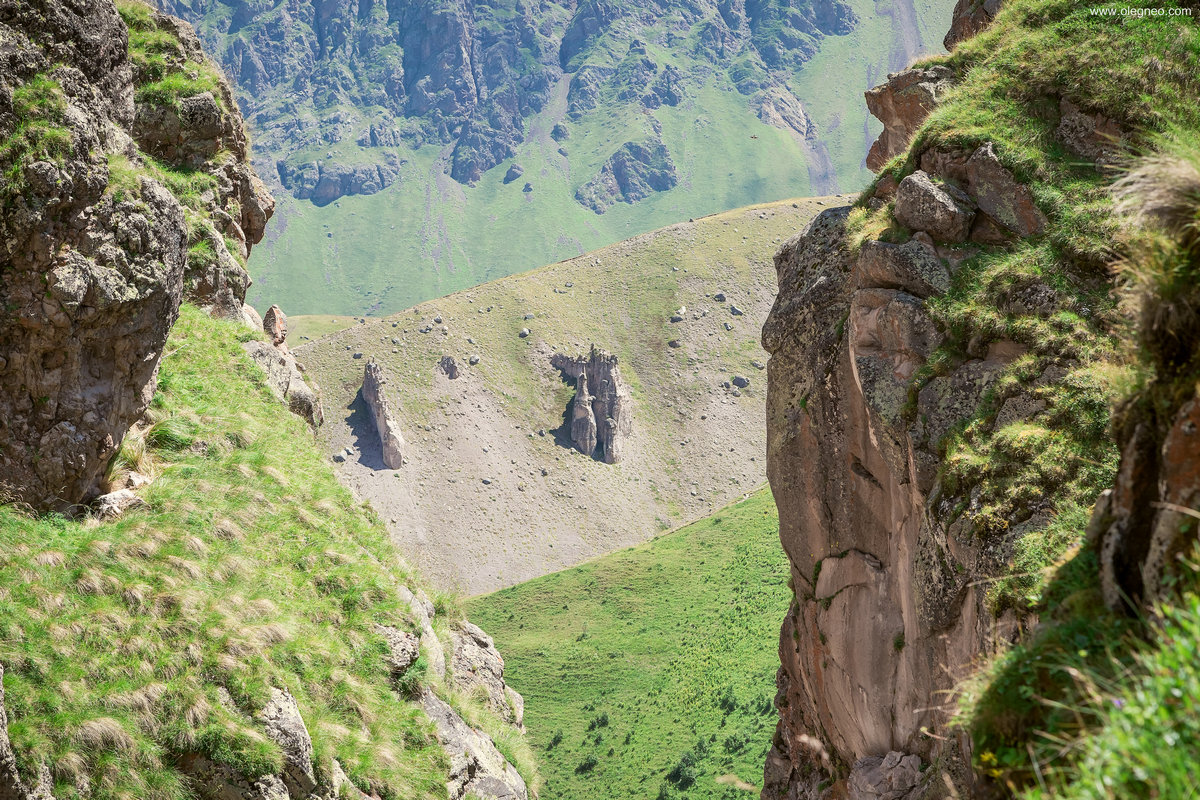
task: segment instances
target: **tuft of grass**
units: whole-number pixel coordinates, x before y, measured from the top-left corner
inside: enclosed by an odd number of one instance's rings
[[[633,797],[686,790],[690,798],[715,798],[728,796],[716,777],[732,774],[749,783],[757,782],[776,722],[773,704],[778,622],[788,606],[787,562],[777,543],[777,517],[769,491],[764,489],[704,520],[634,548],[618,552],[589,563],[468,601],[469,616],[491,632],[506,660],[506,680],[527,698],[525,723],[545,777],[542,798],[607,799],[616,785]]]
[[[129,57],[135,68],[135,98],[140,102],[178,108],[180,99],[211,91],[219,104],[224,104],[220,90],[220,73],[214,65],[206,61],[197,62],[189,60],[182,44],[172,32],[158,27],[153,7],[139,0],[118,0],[117,9],[128,29]]]
[[[74,799],[88,782],[94,798],[139,797],[180,800],[193,796],[175,766],[185,754],[201,753],[253,776],[279,770],[282,755],[254,721],[274,685],[295,696],[313,739],[318,771],[327,774],[335,757],[360,789],[385,798],[444,798],[445,758],[422,711],[393,690],[376,624],[408,626],[408,611],[397,586],[415,577],[406,573],[382,526],[340,486],[299,419],[283,411],[242,349],[237,328],[185,305],[169,342],[150,424],[126,438],[118,468],[141,467],[151,460],[158,478],[141,492],[149,507],[108,522],[30,516],[15,507],[0,507],[0,655],[12,743],[23,775],[34,775],[44,762],[53,775],[55,797]]]
[[[37,160],[47,160],[61,164],[70,154],[73,146],[71,132],[65,124],[66,100],[59,82],[46,73],[40,73],[13,90],[12,107],[17,123],[14,132],[0,144],[0,165],[4,170],[6,195],[18,194],[24,184],[23,170],[26,165]]]

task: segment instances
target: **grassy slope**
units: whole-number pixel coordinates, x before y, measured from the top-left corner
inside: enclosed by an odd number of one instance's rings
[[[1182,661],[1177,632],[1155,637],[1135,620],[1105,612],[1099,593],[1097,556],[1081,542],[1091,501],[1113,481],[1117,456],[1108,427],[1109,409],[1138,383],[1138,356],[1124,342],[1130,331],[1119,312],[1109,269],[1121,240],[1107,190],[1112,178],[1067,152],[1056,140],[1058,97],[1068,96],[1140,135],[1160,133],[1172,126],[1195,132],[1200,126],[1194,100],[1200,43],[1194,23],[1178,16],[1119,20],[1092,16],[1067,0],[1013,0],[990,28],[943,59],[963,77],[956,91],[927,119],[909,154],[932,145],[970,150],[990,140],[1002,161],[1029,186],[1050,221],[1044,234],[1008,248],[990,248],[964,263],[947,295],[931,303],[931,311],[949,337],[918,383],[970,357],[971,343],[1010,339],[1029,347],[987,393],[975,415],[944,440],[945,466],[941,481],[948,494],[972,498],[958,509],[972,520],[975,537],[999,542],[1010,522],[1048,508],[1053,512],[1013,544],[1012,562],[990,592],[994,612],[1038,613],[1041,624],[1014,648],[1002,654],[967,687],[962,699],[964,723],[972,729],[977,767],[1012,790],[1078,796],[1178,796],[1171,781],[1186,773],[1195,748],[1166,748],[1154,755],[1144,745],[1155,736],[1166,742],[1192,731],[1167,699],[1173,689],[1158,665]],[[1032,392],[1048,409],[1036,418],[992,430],[1000,404],[1054,363],[1063,368],[1063,376]],[[1051,286],[1064,301],[1048,318],[1006,309],[1009,293],[1037,283]],[[908,233],[890,224],[890,208],[875,213],[855,212],[861,235],[903,239]],[[1143,762],[1141,778],[1100,751],[1112,745],[1127,747]],[[1194,598],[1173,615],[1176,631],[1194,626]],[[917,168],[911,155],[898,158],[890,169],[897,180]],[[1129,735],[1130,720],[1140,718],[1148,731],[1140,738]],[[1086,753],[1082,777],[1076,758]]]
[[[773,247],[799,229],[828,201],[810,200],[741,209],[677,225],[567,261],[491,283],[297,347],[297,352],[324,391],[326,424],[321,434],[332,452],[347,445],[362,449],[354,403],[366,359],[377,358],[388,376],[410,463],[402,471],[371,469],[355,458],[339,468],[394,524],[404,551],[428,576],[473,594],[528,579],[646,539],[657,532],[709,514],[764,481],[763,373],[751,363],[765,361],[758,334],[774,296],[775,274],[769,260]],[[584,353],[591,343],[619,355],[622,375],[633,391],[634,425],[626,460],[617,466],[594,462],[529,431],[558,429],[573,391],[548,364],[550,348]],[[437,377],[434,367],[444,353],[456,357],[463,374],[456,382]],[[737,398],[719,385],[737,375],[749,376],[752,385]],[[680,305],[688,308],[683,323],[667,322]],[[467,366],[470,354],[482,356],[478,367]],[[734,317],[729,304],[737,304],[746,313]],[[533,331],[527,339],[516,335],[523,326]],[[711,299],[720,290],[728,296],[724,303]]]
[[[753,785],[758,782],[774,726],[773,707],[777,623],[788,603],[786,560],[778,545],[776,512],[768,490],[763,490],[713,516],[634,548],[471,601],[468,613],[494,636],[507,661],[506,678],[527,698],[526,724],[546,777],[543,800],[604,800],[685,795],[692,798],[749,797],[725,775]]]
[[[171,765],[181,753],[204,752],[256,775],[280,769],[280,754],[250,719],[276,685],[295,695],[315,744],[318,769],[326,770],[335,756],[360,787],[394,798],[444,798],[446,763],[422,712],[394,694],[382,656],[386,647],[372,625],[410,626],[407,608],[396,587],[415,578],[402,570],[382,525],[337,482],[327,463],[318,456],[305,425],[276,401],[238,343],[248,332],[185,307],[168,345],[153,406],[154,426],[128,436],[115,469],[142,468],[158,475],[141,494],[150,505],[112,522],[29,517],[11,507],[0,508],[0,651],[11,738],[28,777],[43,758],[54,773],[56,798],[76,797],[81,775],[91,784],[92,798],[185,798],[191,793]],[[227,689],[236,706],[224,706],[217,688]]]
[[[323,209],[280,192],[276,224],[255,253],[250,301],[257,306],[278,303],[289,313],[389,314],[419,302],[574,255],[687,218],[809,193],[805,152],[792,134],[758,121],[745,98],[711,76],[678,107],[663,106],[646,115],[639,107],[609,103],[575,121],[565,118],[565,84],[543,111],[528,121],[529,135],[514,158],[485,173],[476,187],[463,187],[442,174],[446,154],[431,146],[402,154],[409,159],[395,185],[376,195],[343,198]],[[828,145],[843,191],[854,191],[871,178],[862,163],[869,142],[864,127],[877,134],[878,123],[868,122],[861,94],[887,72],[892,20],[870,0],[852,2],[863,24],[849,36],[825,38],[820,53],[793,78],[793,84]],[[624,141],[646,139],[653,118],[658,121],[678,171],[679,187],[631,205],[619,203],[600,216],[574,201],[575,190],[593,177],[605,159]],[[952,4],[918,2],[918,28],[924,45],[937,50]],[[650,54],[661,65],[673,63],[685,71],[696,65],[683,53],[649,45]],[[346,164],[362,157],[357,144],[347,141],[312,152],[317,159],[332,151]],[[504,186],[502,180],[510,162],[525,166],[523,178]],[[549,137],[551,127],[562,120],[571,134],[561,145]]]

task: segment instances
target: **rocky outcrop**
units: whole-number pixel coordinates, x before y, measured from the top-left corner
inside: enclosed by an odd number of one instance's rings
[[[527,787],[517,770],[508,762],[485,733],[470,726],[445,702],[427,689],[420,697],[421,705],[435,726],[437,738],[450,759],[450,772],[447,791],[451,800],[458,800],[467,796],[486,800],[527,800],[528,794]]]
[[[276,396],[288,405],[290,411],[306,420],[315,432],[323,422],[323,411],[318,387],[310,386],[305,378],[303,367],[296,359],[286,344],[287,330],[287,317],[278,306],[272,306],[262,320],[261,327],[270,341],[254,340],[244,343],[243,347],[252,359],[266,374],[267,385]],[[258,316],[252,307],[244,306],[244,315],[251,318]]]
[[[937,65],[928,67],[916,66],[898,73],[889,74],[886,82],[867,91],[865,97],[868,111],[883,123],[884,129],[870,148],[866,160],[867,168],[877,172],[892,158],[905,150],[919,126],[952,86],[952,71],[947,67]]]
[[[380,440],[382,461],[387,468],[397,469],[404,465],[404,441],[398,425],[391,412],[390,405],[384,391],[386,381],[381,368],[376,362],[370,361],[365,367],[361,393],[363,399],[372,418]]]
[[[957,680],[954,665],[969,665],[994,637],[984,591],[974,578],[994,568],[996,554],[971,535],[968,521],[952,516],[936,488],[939,440],[956,422],[974,411],[984,392],[1014,354],[1002,348],[963,363],[911,395],[911,381],[943,339],[924,302],[948,289],[951,272],[929,244],[866,242],[857,254],[850,250],[843,231],[849,208],[824,211],[805,232],[786,243],[775,259],[781,291],[763,332],[763,345],[772,355],[768,368],[768,475],[780,512],[781,538],[792,565],[795,599],[781,631],[778,705],[781,717],[765,780],[765,797],[818,797],[819,793],[793,795],[825,751],[836,763],[855,766],[842,774],[850,797],[917,797],[918,768],[940,758],[955,758],[956,739],[924,733],[943,730],[950,712],[935,700]],[[922,229],[940,229],[944,207],[934,203],[918,221]]]
[[[281,159],[276,166],[281,184],[298,199],[308,199],[318,206],[325,206],[344,196],[351,195],[369,195],[384,190],[398,179],[403,161],[392,152],[383,154],[381,163],[345,165],[333,160],[317,161],[295,164]]]
[[[1002,6],[1002,0],[957,0],[951,16],[951,26],[943,41],[943,46],[948,50],[953,50],[960,42],[977,34],[989,25]]]
[[[450,675],[455,686],[470,693],[478,687],[486,693],[488,705],[507,722],[523,731],[524,700],[519,693],[507,686],[503,678],[505,664],[492,639],[481,628],[464,620],[451,630],[452,653]]]
[[[588,357],[571,357],[557,352],[552,358],[550,364],[575,382],[576,393],[571,405],[571,420],[569,426],[569,438],[575,448],[580,452],[612,464],[621,460],[624,444],[632,428],[632,399],[628,388],[621,379],[616,356],[597,349],[594,344]]]
[[[575,198],[580,204],[600,215],[617,202],[633,203],[646,198],[657,192],[667,191],[676,185],[677,179],[674,164],[666,147],[660,140],[647,143],[627,142],[605,161],[597,175],[576,191]]]
[[[6,143],[0,154],[0,167],[6,174],[0,223],[3,321],[0,336],[0,496],[42,509],[65,509],[98,493],[98,479],[130,426],[142,415],[153,393],[158,359],[184,296],[219,313],[237,313],[249,279],[238,261],[259,238],[273,206],[245,162],[241,116],[218,96],[228,97],[228,89],[214,77],[218,91],[168,97],[140,91],[152,77],[130,57],[127,27],[111,2],[91,0],[71,5],[46,2],[8,4],[0,9],[0,134]],[[153,30],[166,44],[157,76],[209,68],[188,25],[153,12],[136,24]],[[212,187],[197,197],[176,197],[168,187],[170,177],[143,157],[147,149],[168,170],[188,170]],[[193,266],[192,250],[203,238],[213,258]]]

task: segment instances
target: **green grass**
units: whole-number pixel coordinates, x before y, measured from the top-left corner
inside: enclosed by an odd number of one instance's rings
[[[279,770],[281,755],[251,720],[275,685],[295,695],[313,739],[318,770],[326,776],[335,757],[361,789],[390,798],[444,798],[445,757],[422,713],[392,690],[375,624],[411,626],[396,587],[415,578],[404,571],[382,525],[338,484],[301,420],[285,412],[239,346],[246,332],[185,307],[168,343],[148,427],[129,434],[113,476],[137,466],[158,476],[141,494],[150,506],[111,522],[30,516],[13,507],[0,507],[0,649],[10,736],[26,777],[44,760],[54,775],[56,798],[77,797],[80,777],[91,784],[91,798],[187,798],[192,792],[173,765],[181,754],[200,752],[256,775]],[[233,698],[230,707],[217,694],[222,687]]]
[[[72,147],[71,131],[64,123],[66,108],[66,99],[58,81],[42,72],[15,88],[12,95],[13,113],[17,121],[13,133],[0,144],[0,165],[4,170],[5,183],[4,192],[7,196],[19,194],[24,182],[23,168],[29,163],[38,160],[47,160],[60,163],[70,154]]]
[[[546,780],[543,799],[610,799],[618,786],[622,797],[746,797],[725,775],[757,785],[776,720],[773,705],[778,623],[788,607],[787,563],[778,542],[777,515],[769,492],[764,489],[704,520],[631,549],[467,602],[469,616],[493,635],[506,660],[506,680],[526,697],[526,724]]]
[[[177,108],[181,99],[210,91],[219,104],[224,104],[219,90],[220,74],[216,67],[207,61],[190,61],[181,43],[171,31],[159,29],[154,19],[154,9],[140,0],[118,0],[117,9],[129,31],[129,57],[135,68],[135,97],[140,102]]]

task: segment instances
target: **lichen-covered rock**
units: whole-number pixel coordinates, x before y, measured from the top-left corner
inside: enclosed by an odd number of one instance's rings
[[[318,392],[307,383],[296,360],[291,354],[262,341],[249,341],[242,346],[254,362],[266,372],[267,385],[280,400],[286,403],[291,412],[305,419],[315,431],[323,422],[323,411]]]
[[[135,90],[148,78],[132,65],[126,26],[111,1],[89,0],[68,4],[36,0],[0,6],[0,135],[13,146],[4,148],[0,169],[12,177],[4,183],[0,225],[3,323],[0,327],[0,496],[42,509],[66,509],[97,494],[100,476],[130,426],[142,415],[153,393],[158,360],[184,295],[204,305],[239,307],[249,279],[216,236],[224,262],[215,253],[203,280],[194,281],[188,227],[230,235],[245,257],[270,213],[270,199],[245,162],[241,116],[231,104],[214,112],[208,99],[182,98],[179,108],[204,105],[208,111],[183,117],[177,135],[207,137],[218,117],[226,151],[212,162],[169,151],[156,152],[166,169],[194,169],[209,176],[216,188],[187,206],[168,189],[162,171],[145,160],[138,145],[151,142],[138,134],[160,130],[158,106],[148,100],[135,101]],[[151,22],[178,45],[180,63],[201,55],[188,25],[154,14]]]
[[[928,233],[934,240],[952,243],[963,242],[968,238],[975,215],[974,203],[961,190],[949,185],[936,183],[921,169],[907,176],[900,182],[895,200],[894,215],[897,221],[911,229]]]
[[[33,784],[22,778],[18,769],[17,760],[8,736],[8,720],[4,700],[3,676],[4,668],[0,663],[0,797],[4,800],[52,800],[53,781],[47,766],[43,764]]]
[[[975,150],[966,164],[968,192],[980,210],[1015,234],[1023,237],[1040,234],[1046,224],[1046,218],[1034,202],[1031,190],[1025,185],[1018,182],[1013,174],[1001,164],[990,142]]]
[[[472,623],[463,621],[451,629],[451,638],[453,649],[451,664],[452,681],[456,686],[469,692],[479,687],[486,692],[489,706],[507,722],[523,730],[523,700],[517,692],[506,685],[503,679],[504,661],[490,636]]]
[[[295,700],[287,690],[272,687],[269,701],[258,715],[267,735],[281,750],[284,760],[282,779],[290,797],[306,797],[318,786],[313,766],[313,743]]]
[[[527,787],[517,771],[504,757],[486,734],[470,726],[447,704],[430,691],[426,690],[421,693],[420,701],[425,711],[434,724],[437,737],[450,759],[450,773],[446,788],[451,800],[457,800],[469,796],[485,800],[527,800],[528,794]]]
[[[917,129],[928,115],[938,104],[952,85],[952,71],[947,67],[937,65],[929,67],[913,67],[898,73],[889,74],[886,82],[867,91],[865,97],[868,111],[883,123],[884,129],[870,148],[866,160],[867,168],[877,172],[893,157],[904,151]]]
[[[399,469],[404,464],[404,441],[398,424],[391,413],[390,404],[384,391],[386,381],[381,368],[375,361],[369,361],[365,368],[361,392],[364,401],[372,418],[381,443],[381,457],[385,466],[392,469]]]

